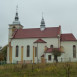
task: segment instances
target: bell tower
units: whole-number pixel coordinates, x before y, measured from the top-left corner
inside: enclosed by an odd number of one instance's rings
[[[7,63],[12,63],[13,59],[12,58],[12,52],[13,54],[12,49],[11,41],[13,37],[13,33],[18,29],[23,29],[23,27],[20,23],[18,13],[18,5],[16,8],[16,12],[14,20],[12,24],[9,24],[9,29],[8,40],[7,53]]]
[[[20,23],[18,13],[18,5],[16,8],[16,12],[14,20],[12,24],[9,24],[9,37],[8,35],[9,39],[8,37],[8,42],[11,42],[11,39],[13,34],[16,29],[23,29],[23,27]]]

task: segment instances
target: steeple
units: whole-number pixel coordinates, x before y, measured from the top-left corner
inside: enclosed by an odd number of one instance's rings
[[[23,27],[20,23],[18,15],[18,5],[16,8],[16,14],[14,20],[12,24],[9,24],[9,34],[8,38],[9,36],[8,41],[11,42],[11,38],[13,37],[14,32],[18,29],[23,29]]]
[[[45,28],[45,23],[43,15],[43,12],[42,14],[42,18],[40,28],[42,30],[46,29]]]
[[[16,7],[16,13],[15,18],[13,22],[13,24],[20,24],[19,18],[18,15],[18,4]]]

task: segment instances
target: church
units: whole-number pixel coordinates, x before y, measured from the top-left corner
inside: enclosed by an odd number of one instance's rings
[[[16,13],[15,18],[12,24],[9,24],[9,28],[8,31],[9,29],[8,39],[7,54],[7,63],[46,63],[44,62],[49,63],[53,63],[54,61],[54,55],[52,53],[53,49],[56,50],[60,50],[62,52],[61,56],[58,57],[58,62],[66,62],[70,61],[73,62],[77,61],[77,40],[73,34],[71,33],[65,33],[65,34],[61,32],[61,28],[60,24],[58,27],[46,27],[44,19],[44,17],[42,17],[41,24],[38,26],[41,28],[35,28],[23,29],[23,27],[20,23],[19,18],[17,10]]]

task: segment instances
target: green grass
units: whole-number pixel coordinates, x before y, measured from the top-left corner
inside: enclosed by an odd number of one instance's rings
[[[12,64],[0,65],[0,77],[68,77],[69,74],[69,77],[77,77],[77,63],[53,63],[51,64],[32,64],[34,65],[30,64],[23,64],[25,65],[17,64]]]

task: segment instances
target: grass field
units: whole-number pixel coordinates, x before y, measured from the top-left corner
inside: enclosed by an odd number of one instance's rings
[[[0,68],[0,77],[77,77],[77,63],[54,63],[50,64],[23,64],[25,65],[17,64],[11,64],[1,65]]]

